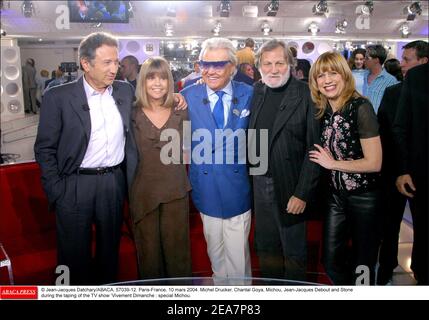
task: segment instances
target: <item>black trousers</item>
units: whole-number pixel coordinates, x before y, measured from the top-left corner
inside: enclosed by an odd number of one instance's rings
[[[280,212],[278,202],[275,195],[273,179],[265,176],[253,176],[254,200],[255,222],[255,244],[262,276],[266,278],[273,278],[306,281],[307,255],[306,223],[302,222],[291,226],[286,226],[282,221],[281,217],[286,212]]]
[[[429,250],[428,245],[429,241],[428,230],[429,226],[428,221],[429,210],[428,209],[428,182],[419,179],[415,179],[416,192],[414,198],[409,199],[411,213],[413,220],[413,224],[414,240],[413,244],[411,268],[419,285],[429,285],[428,279],[429,269],[428,261],[429,259]]]
[[[397,258],[398,254],[398,247],[400,227],[405,209],[407,198],[400,193],[396,188],[394,179],[384,179],[382,186],[382,196],[380,206],[382,218],[382,225],[381,229],[382,235],[379,256],[379,268],[377,278],[377,284],[386,284],[391,277],[394,269],[398,266],[398,262]]]
[[[323,260],[326,272],[335,285],[354,285],[356,277],[361,273],[356,274],[357,266],[365,266],[369,268],[370,274],[370,283],[374,285],[375,279],[375,275],[374,270],[377,259],[379,239],[378,228],[379,230],[379,214],[378,206],[381,194],[377,191],[372,191],[361,194],[353,195],[346,193],[337,194],[333,192],[330,196],[324,228],[323,242],[324,248]],[[351,239],[351,248],[348,244]]]
[[[120,241],[120,231],[123,219],[123,206],[125,190],[125,179],[122,171],[119,167],[112,172],[101,175],[84,175],[74,174],[65,178],[65,193],[57,200],[56,211],[57,217],[56,222],[57,228],[58,264],[68,266],[70,271],[70,282],[74,285],[102,284],[115,282],[117,277],[119,245]],[[95,264],[92,260],[92,227],[94,223],[96,230],[96,243]]]

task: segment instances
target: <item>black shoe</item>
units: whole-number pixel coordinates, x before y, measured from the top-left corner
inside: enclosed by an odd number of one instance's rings
[[[386,285],[392,278],[393,274],[393,270],[388,270],[382,269],[381,267],[378,269],[376,285]]]

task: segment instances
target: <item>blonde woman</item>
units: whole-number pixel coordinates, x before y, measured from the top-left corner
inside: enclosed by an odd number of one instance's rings
[[[334,52],[326,52],[320,56],[311,69],[309,81],[312,97],[319,111],[317,116],[321,119],[322,134],[321,138],[322,146],[316,145],[317,151],[310,151],[310,160],[329,170],[331,175],[330,184],[331,189],[324,231],[324,264],[327,273],[335,285],[348,285],[356,283],[354,279],[363,272],[370,271],[371,278],[365,278],[364,284],[374,283],[374,268],[376,263],[378,247],[378,236],[377,232],[378,214],[377,206],[379,199],[378,173],[381,167],[382,153],[377,120],[374,110],[370,102],[356,91],[354,79],[350,69],[344,57]],[[352,255],[347,253],[350,238],[352,242]]]
[[[177,135],[173,137],[173,143],[183,146],[183,123],[188,117],[187,110],[175,110],[173,90],[174,83],[168,62],[162,57],[153,57],[148,59],[142,64],[138,80],[136,94],[137,99],[132,116],[134,134],[139,154],[139,160],[130,194],[130,209],[134,224],[134,233],[137,250],[140,276],[142,279],[191,276],[191,263],[189,233],[189,206],[188,193],[191,189],[187,176],[186,169],[181,155],[170,164],[166,164],[161,159],[161,149],[169,141],[161,141],[161,135],[164,129],[175,129]]]

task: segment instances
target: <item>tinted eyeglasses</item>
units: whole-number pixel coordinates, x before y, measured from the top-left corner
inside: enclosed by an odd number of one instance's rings
[[[211,67],[215,69],[216,70],[220,70],[226,67],[227,64],[231,62],[232,61],[227,60],[223,61],[208,61],[200,60],[199,65],[200,63],[200,68],[206,70],[210,69]]]

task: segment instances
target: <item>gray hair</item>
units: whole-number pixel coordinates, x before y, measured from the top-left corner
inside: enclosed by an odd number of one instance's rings
[[[260,47],[255,56],[255,64],[258,69],[260,68],[261,61],[263,53],[270,51],[272,51],[280,47],[283,49],[284,53],[284,57],[287,63],[290,67],[292,70],[294,67],[294,58],[292,52],[289,47],[290,46],[286,45],[283,41],[272,39],[266,42]]]
[[[206,51],[210,50],[219,49],[226,49],[230,60],[234,66],[237,66],[238,62],[238,60],[236,56],[236,50],[233,44],[229,39],[223,38],[212,38],[205,40],[202,44],[202,48],[199,57],[200,60],[202,60],[204,55],[205,55]]]
[[[110,46],[118,48],[118,40],[112,35],[108,33],[102,32],[98,32],[90,34],[82,40],[79,46],[78,53],[79,51],[79,61],[84,58],[90,62],[95,59],[96,49],[104,45]],[[83,69],[82,66],[81,64],[81,69]]]

